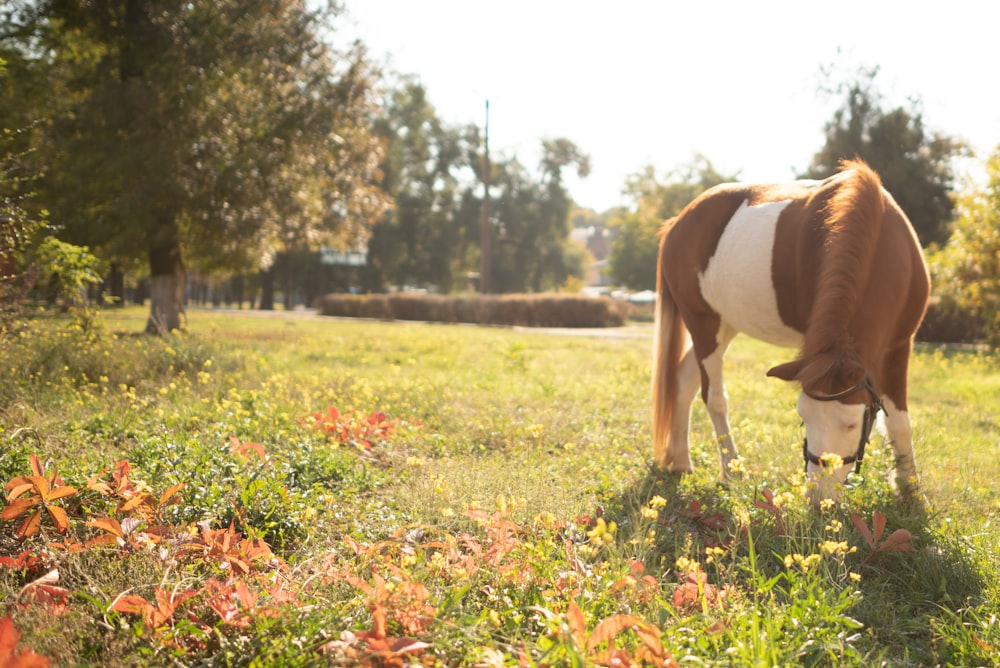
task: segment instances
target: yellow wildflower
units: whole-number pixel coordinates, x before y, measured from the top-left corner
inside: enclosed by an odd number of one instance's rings
[[[656,509],[662,508],[667,504],[667,500],[661,496],[657,495],[650,499],[647,505],[651,508]]]

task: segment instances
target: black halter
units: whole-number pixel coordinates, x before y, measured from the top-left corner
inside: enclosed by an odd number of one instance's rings
[[[864,456],[866,446],[870,439],[870,435],[879,411],[886,412],[870,374],[866,374],[863,380],[853,387],[832,395],[816,395],[803,390],[808,397],[818,401],[833,401],[842,399],[864,388],[868,391],[871,401],[865,404],[865,409],[859,443],[857,453],[842,460],[844,465],[855,464],[855,473],[859,474]],[[820,458],[810,452],[808,448],[808,440],[804,438],[803,449],[806,470],[809,463],[822,467],[827,465]]]

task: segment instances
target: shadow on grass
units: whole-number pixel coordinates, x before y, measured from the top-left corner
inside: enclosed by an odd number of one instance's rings
[[[998,576],[996,563],[982,546],[949,532],[947,522],[928,509],[921,500],[898,498],[870,483],[838,508],[824,513],[792,501],[785,509],[770,510],[762,489],[736,483],[727,487],[650,469],[640,478],[606,501],[604,514],[619,524],[619,542],[643,538],[638,531],[628,532],[629,527],[650,527],[642,512],[656,496],[663,499],[655,524],[656,538],[644,554],[647,571],[661,578],[674,568],[679,556],[702,561],[709,576],[721,575],[706,556],[714,546],[728,550],[737,566],[721,576],[741,589],[750,584],[747,533],[752,533],[756,572],[766,578],[776,577],[786,570],[784,555],[818,553],[825,539],[846,540],[858,550],[845,556],[840,574],[830,573],[828,585],[831,589],[855,588],[860,594],[847,612],[865,626],[857,645],[868,657],[894,665],[996,665],[1000,657],[1000,626],[995,620],[1000,601],[993,583]],[[852,515],[872,528],[876,510],[885,516],[885,527],[877,545],[898,529],[905,529],[914,536],[909,549],[872,550],[852,521]],[[861,576],[860,584],[847,579],[847,570]],[[839,522],[842,528],[831,533],[830,526]]]

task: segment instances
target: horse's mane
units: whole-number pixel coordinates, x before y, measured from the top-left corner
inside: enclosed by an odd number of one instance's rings
[[[805,361],[825,356],[833,367],[855,367],[859,361],[855,354],[856,346],[850,330],[861,295],[869,280],[873,255],[880,233],[886,205],[879,176],[866,164],[858,159],[841,161],[841,177],[835,181],[836,187],[822,211],[825,249],[817,283],[816,299],[810,317],[800,358]],[[832,383],[857,381],[830,378]],[[809,379],[802,378],[804,385],[809,385]],[[846,368],[841,373],[850,373]]]

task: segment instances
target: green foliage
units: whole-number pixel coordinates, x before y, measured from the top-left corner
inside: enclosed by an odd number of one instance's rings
[[[45,212],[33,211],[29,208],[35,177],[27,163],[29,151],[19,149],[18,144],[23,142],[22,133],[0,126],[0,206],[0,338],[15,327],[15,322],[20,314],[22,301],[33,286],[37,276],[37,270],[30,266],[31,249],[44,228]]]
[[[843,97],[843,104],[825,126],[825,144],[814,156],[804,177],[822,179],[835,173],[841,160],[861,158],[879,173],[883,183],[910,219],[923,246],[944,243],[949,236],[953,210],[951,196],[954,178],[951,165],[952,158],[962,154],[966,148],[958,139],[926,129],[919,101],[887,110],[874,84],[879,68],[869,70],[861,69],[853,79],[831,83],[832,72],[825,72],[828,82],[828,92]]]
[[[581,178],[589,174],[589,157],[567,139],[544,140],[540,181],[535,181],[516,160],[493,163],[492,188],[500,191],[492,194],[491,217],[497,222],[491,228],[491,291],[501,293],[540,292],[556,289],[564,284],[569,276],[583,276],[583,256],[566,243],[570,228],[571,201],[562,183],[564,169],[574,167]]]
[[[988,340],[995,346],[1000,346],[1000,146],[986,161],[987,184],[971,184],[957,199],[958,216],[952,237],[945,247],[931,256],[932,272],[937,293],[968,311],[982,323]]]
[[[87,289],[101,282],[100,261],[89,252],[89,248],[77,246],[59,240],[54,237],[47,237],[39,246],[36,253],[42,272],[42,280],[48,279],[48,283],[56,286],[58,295],[63,301],[65,307],[78,306],[87,302]]]
[[[193,312],[190,334],[154,339],[133,335],[144,323],[137,308],[107,314],[118,334],[98,332],[86,347],[70,318],[46,317],[18,338],[17,358],[0,368],[0,482],[5,485],[0,524],[0,589],[25,646],[63,666],[100,662],[118,665],[400,665],[644,665],[991,665],[997,662],[1000,550],[993,526],[1000,515],[994,406],[1000,405],[1000,375],[993,353],[919,346],[912,360],[910,394],[926,505],[898,500],[886,480],[893,462],[889,445],[874,437],[863,473],[840,504],[817,513],[805,500],[794,389],[766,378],[762,370],[789,352],[738,338],[726,359],[734,429],[744,456],[744,480],[720,487],[714,436],[701,403],[692,412],[693,475],[679,478],[648,469],[649,330],[602,338],[483,328],[301,317],[250,318]],[[21,383],[20,363],[52,349],[64,366],[82,354],[77,367]],[[23,519],[39,508],[8,498],[41,497],[42,477],[55,515],[43,516],[35,536],[16,538]],[[83,378],[84,372],[109,374],[115,382]]]
[[[371,95],[375,74],[360,44],[339,52],[324,39],[340,8],[314,9],[297,2],[229,1],[168,2],[116,1],[97,6],[40,2],[10,42],[51,93],[31,98],[24,88],[13,91],[17,105],[52,121],[37,129],[35,143],[50,167],[39,195],[68,241],[89,246],[105,259],[126,261],[137,256],[148,258],[152,278],[150,329],[167,331],[180,327],[185,261],[206,270],[238,271],[269,266],[278,251],[350,243],[363,238],[373,218],[382,212],[386,201],[373,182],[381,146],[368,127],[375,107]]]
[[[381,115],[375,122],[375,132],[386,142],[387,148],[382,164],[382,188],[395,204],[373,227],[368,249],[367,288],[381,290],[388,285],[434,286],[444,292],[462,288],[468,259],[478,244],[478,232],[464,226],[458,214],[460,177],[471,168],[477,137],[473,128],[463,130],[444,125],[428,99],[424,87],[412,78],[404,78],[389,93]]]
[[[652,166],[646,167],[644,171],[629,178],[626,188],[634,203],[632,207],[611,220],[609,225],[615,231],[610,258],[611,274],[615,283],[633,290],[650,290],[655,288],[659,233],[663,221],[675,216],[696,197],[710,187],[737,178],[718,173],[708,159],[698,155],[692,163],[668,174],[662,182],[658,179]]]

